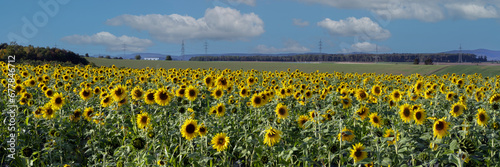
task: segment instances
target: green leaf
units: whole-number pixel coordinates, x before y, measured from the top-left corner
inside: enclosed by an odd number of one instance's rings
[[[450,144],[451,145],[449,145],[451,150],[454,151],[458,149],[459,147],[459,142],[458,144],[457,140],[453,140]]]

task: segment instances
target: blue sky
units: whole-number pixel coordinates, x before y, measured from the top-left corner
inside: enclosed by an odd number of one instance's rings
[[[124,45],[126,54],[142,52],[181,55],[181,43],[184,39],[186,54],[204,54],[204,42],[208,42],[208,53],[256,53],[319,52],[318,43],[322,41],[322,52],[327,53],[360,52],[388,52],[421,53],[438,52],[458,49],[460,43],[464,49],[475,49],[482,48],[500,51],[500,1],[482,0],[469,1],[465,0],[215,0],[185,0],[179,1],[163,0],[139,1],[125,0],[87,1],[65,0],[42,0],[38,1],[5,1],[0,8],[0,13],[3,17],[0,32],[0,43],[15,41],[24,45],[44,46],[64,48],[82,54],[88,53],[92,55],[104,54],[115,55],[123,54]]]

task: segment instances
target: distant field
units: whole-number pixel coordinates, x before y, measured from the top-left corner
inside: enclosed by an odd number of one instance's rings
[[[488,66],[482,65],[478,66],[474,65],[414,65],[407,63],[388,63],[366,64],[333,63],[305,63],[283,62],[210,62],[188,61],[160,61],[138,60],[124,60],[95,58],[87,58],[89,61],[94,63],[98,66],[108,66],[114,65],[118,67],[143,68],[149,67],[152,68],[190,68],[195,69],[199,68],[206,69],[210,68],[239,70],[238,69],[248,70],[253,69],[263,71],[284,71],[289,68],[293,70],[297,69],[304,72],[313,72],[317,70],[321,72],[341,72],[352,73],[356,72],[361,73],[389,73],[397,75],[401,74],[406,75],[417,73],[424,75],[436,74],[439,75],[448,73],[467,74],[481,73],[485,76],[494,76],[500,74],[500,66]]]

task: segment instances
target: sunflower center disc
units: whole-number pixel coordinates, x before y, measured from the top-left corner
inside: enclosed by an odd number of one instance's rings
[[[186,132],[190,134],[195,132],[195,126],[193,124],[189,124],[188,126],[187,124],[186,131]]]

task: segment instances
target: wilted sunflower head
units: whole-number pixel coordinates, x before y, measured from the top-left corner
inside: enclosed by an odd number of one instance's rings
[[[132,144],[134,147],[135,148],[139,150],[143,149],[146,143],[145,140],[139,137],[138,137],[134,139],[133,138]]]

